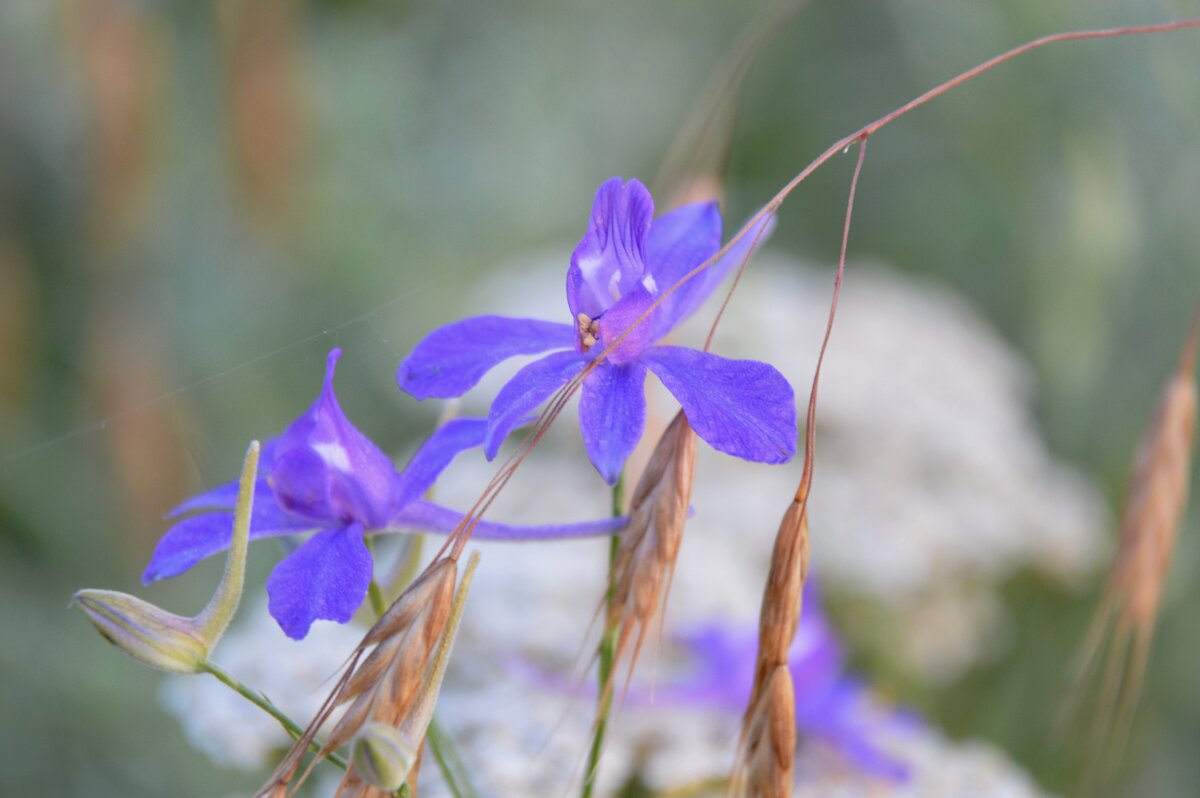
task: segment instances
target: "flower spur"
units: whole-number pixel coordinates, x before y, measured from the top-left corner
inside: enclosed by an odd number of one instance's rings
[[[373,559],[364,537],[413,529],[442,533],[454,531],[463,514],[421,498],[458,453],[482,444],[488,424],[482,419],[455,419],[440,427],[419,449],[402,472],[397,472],[389,458],[347,420],[333,391],[333,377],[341,351],[335,348],[328,356],[323,390],[314,404],[275,439],[263,445],[250,526],[250,539],[315,533],[277,564],[267,582],[270,612],[290,638],[303,639],[315,619],[347,622],[363,602],[373,575]],[[178,575],[200,561],[229,547],[238,485],[231,482],[189,499],[167,514],[172,520],[199,510],[205,512],[179,519],[160,540],[143,575],[143,583]],[[541,540],[609,534],[620,530],[626,520],[619,518],[565,525],[515,526],[480,520],[473,536],[480,540]]]

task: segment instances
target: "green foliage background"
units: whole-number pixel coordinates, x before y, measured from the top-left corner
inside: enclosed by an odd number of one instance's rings
[[[395,365],[422,333],[455,313],[457,297],[475,278],[528,248],[577,239],[595,187],[611,174],[651,178],[674,132],[717,63],[761,4],[698,0],[517,0],[156,3],[131,0],[17,0],[0,5],[0,795],[209,796],[246,789],[256,779],[213,769],[157,705],[153,677],[104,646],[66,599],[79,586],[141,591],[137,578],[163,525],[157,515],[185,494],[234,474],[247,439],[273,434],[310,401],[328,347],[347,349],[338,387],[350,416],[385,446],[398,451],[429,429],[434,411],[402,396],[392,381]],[[1200,288],[1200,33],[1062,45],[1033,54],[940,99],[873,138],[860,189],[851,250],[948,283],[969,297],[1035,365],[1039,416],[1054,451],[1101,481],[1118,507],[1131,451],[1175,355]],[[813,1],[778,30],[749,75],[729,175],[729,218],[744,218],[832,141],[984,58],[1047,32],[1159,21],[1198,11],[1186,0],[1013,0],[979,3]],[[1070,792],[1078,765],[1075,747],[1049,745],[1052,711],[1094,595],[1067,596],[1029,577],[1007,586],[1017,634],[1006,656],[944,693],[890,685],[956,735],[984,736],[1006,747],[1048,788]],[[1192,513],[1181,536],[1143,703],[1116,795],[1200,795],[1200,653],[1197,513]],[[772,246],[809,259],[834,260],[852,160],[834,159],[787,202]],[[214,564],[141,594],[177,611],[198,608],[220,569]],[[260,579],[273,557],[257,551],[251,565]]]

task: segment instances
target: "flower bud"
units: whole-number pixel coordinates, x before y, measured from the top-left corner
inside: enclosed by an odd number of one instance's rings
[[[149,666],[172,672],[188,674],[200,672],[207,661],[208,655],[224,632],[236,611],[242,594],[254,490],[260,446],[257,441],[251,443],[245,459],[235,511],[232,539],[224,575],[207,607],[193,618],[176,615],[136,597],[115,591],[89,589],[78,591],[73,598],[104,638],[135,659]]]
[[[78,604],[104,638],[138,661],[155,668],[177,673],[197,673],[207,658],[208,645],[197,633],[196,626],[192,619],[181,617],[128,594],[105,590],[81,590],[74,595],[73,601]]]
[[[375,722],[365,726],[355,738],[352,749],[353,764],[359,776],[374,787],[390,792],[398,789],[405,782],[416,758],[416,749],[406,741],[397,729],[385,723]]]

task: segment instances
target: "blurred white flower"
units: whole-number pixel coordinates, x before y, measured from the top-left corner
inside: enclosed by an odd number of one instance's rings
[[[891,651],[931,681],[949,681],[1002,644],[1005,616],[997,587],[1020,569],[1034,568],[1068,585],[1087,573],[1102,552],[1106,515],[1095,489],[1048,454],[1029,413],[1029,375],[1015,354],[955,295],[876,268],[851,266],[822,384],[812,530],[815,568],[828,591],[870,603],[887,622]],[[591,731],[592,701],[534,683],[513,664],[534,662],[587,683],[607,559],[607,540],[486,545],[438,709],[484,795],[560,795],[580,779]],[[798,479],[799,465],[775,467],[742,463],[701,447],[692,518],[681,551],[663,626],[668,632],[707,622],[754,624],[775,529]],[[798,766],[798,796],[1038,796],[1038,789],[1003,754],[978,742],[948,742],[934,729],[917,724],[886,732],[881,747],[912,771],[909,783],[893,787],[854,773],[841,759],[814,743],[804,747]],[[764,258],[751,268],[722,325],[715,347],[724,355],[768,360],[789,376],[804,401],[827,309],[832,275]],[[727,775],[736,739],[738,718],[709,710],[630,707],[620,710],[611,726],[598,784],[600,794],[610,794],[636,769],[656,788]],[[325,693],[322,685],[357,641],[358,629],[319,623],[303,644],[286,640],[262,607],[249,609],[245,626],[228,634],[216,659],[299,718],[310,718]],[[608,489],[588,464],[569,410],[488,511],[497,521],[538,522],[595,518],[608,512]],[[163,695],[196,744],[224,763],[256,768],[288,741],[271,720],[212,680],[171,679]],[[530,270],[501,273],[467,312],[505,312],[553,319],[562,313],[561,257]],[[464,456],[443,476],[437,498],[450,506],[469,507],[501,464]],[[688,665],[652,633],[636,677],[645,685],[683,673]],[[480,415],[512,366],[489,377],[464,400],[466,415]],[[666,393],[652,388],[647,446],[675,412]],[[436,766],[422,767],[423,795],[445,795]],[[704,334],[708,311],[678,336],[693,343]]]
[[[1096,487],[1048,453],[1030,411],[1031,375],[1020,357],[955,293],[875,265],[850,263],[820,387],[818,451],[811,510],[814,568],[830,593],[868,600],[885,618],[889,635],[879,640],[916,675],[936,684],[953,681],[978,661],[1003,650],[1005,613],[995,590],[1021,569],[1034,569],[1067,588],[1075,585],[1100,562],[1106,550],[1107,509]],[[803,411],[832,292],[832,273],[773,257],[759,257],[748,271],[713,343],[721,355],[766,360],[792,380]],[[697,613],[711,606],[727,617],[755,611],[769,549],[765,547],[799,478],[799,460],[789,467],[756,466],[702,448],[693,499],[697,512],[688,529],[683,557],[698,538],[717,538],[751,590],[713,602],[711,590],[699,590]],[[497,505],[497,516],[530,521],[521,508],[544,506],[547,519],[564,506],[603,512],[603,487],[578,454],[582,448],[564,432],[573,429],[573,409],[567,409],[544,448],[521,469],[545,468],[543,479],[518,476],[508,491],[518,495]],[[497,270],[497,280],[483,287],[463,313],[486,311],[552,319],[563,316],[561,255],[523,259],[519,267]],[[675,411],[671,399],[652,379],[647,446]],[[515,367],[492,373],[467,399],[468,414],[486,414],[487,402]],[[679,342],[702,341],[716,308],[706,308],[677,332]],[[494,472],[475,464],[471,478],[484,480]],[[583,485],[583,492],[558,488],[564,478]]]

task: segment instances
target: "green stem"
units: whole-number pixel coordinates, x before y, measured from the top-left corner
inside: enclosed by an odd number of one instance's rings
[[[593,742],[589,752],[586,771],[581,794],[582,798],[591,798],[613,698],[610,683],[614,662],[616,642],[619,628],[616,624],[606,627],[598,647],[598,674],[599,694]],[[607,586],[605,597],[606,618],[611,607],[615,591],[614,574],[620,537],[613,535],[610,540]],[[624,512],[624,481],[622,473],[613,487],[611,509],[613,517],[619,517]]]
[[[369,585],[368,592],[368,597],[373,611],[377,618],[381,617],[386,611],[388,607],[382,590],[376,580],[372,579]]]
[[[211,662],[206,662],[200,669],[212,675],[224,684],[277,720],[289,735],[295,740],[303,736],[304,730],[264,695],[253,690]],[[344,771],[347,767],[346,760],[331,751],[325,758]],[[321,745],[314,740],[309,743],[309,750],[317,754],[321,749]]]
[[[468,771],[452,739],[434,717],[428,726],[426,739],[432,753],[442,772],[451,793],[456,798],[478,798],[478,793],[471,782]]]

